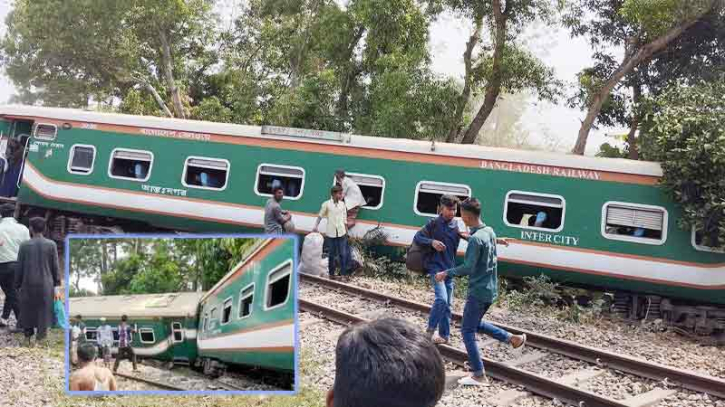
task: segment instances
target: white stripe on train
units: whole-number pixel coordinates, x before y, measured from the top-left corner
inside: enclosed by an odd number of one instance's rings
[[[625,278],[657,280],[663,284],[695,286],[704,288],[725,286],[725,266],[708,268],[695,265],[673,264],[644,259],[614,256],[603,253],[589,253],[551,247],[544,249],[540,247],[513,243],[508,248],[499,246],[499,256],[503,261],[520,262],[535,262],[555,267],[585,270],[606,275],[621,276]],[[163,213],[180,217],[197,217],[202,215],[210,221],[231,222],[243,225],[256,225],[262,228],[263,208],[249,208],[243,210],[234,206],[205,201],[205,202],[193,201],[166,196],[127,192],[119,189],[114,193],[84,185],[59,183],[43,178],[32,165],[27,165],[24,174],[24,182],[50,199],[80,202],[93,206],[121,207],[133,211]],[[389,235],[389,240],[395,244],[404,245],[411,242],[416,230],[386,226],[385,230]],[[294,221],[298,231],[310,231],[314,225],[316,215],[295,214]],[[359,223],[351,233],[356,236],[361,236],[375,227],[375,224]],[[466,243],[462,242],[458,250],[461,254],[465,251]],[[320,230],[324,230],[325,220],[320,224]]]
[[[294,324],[290,324],[246,333],[234,334],[204,339],[201,335],[197,340],[199,350],[208,350],[238,348],[257,348],[262,349],[266,348],[289,347],[294,347]]]

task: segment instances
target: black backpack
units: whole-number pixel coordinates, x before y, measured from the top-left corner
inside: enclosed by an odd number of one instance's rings
[[[431,246],[420,246],[414,240],[408,248],[406,254],[406,265],[407,269],[413,272],[422,274],[426,273],[425,265],[429,256],[431,255],[434,250]],[[428,232],[427,223],[420,231],[424,236],[432,239],[436,227],[436,223],[434,219],[432,227],[432,231]]]

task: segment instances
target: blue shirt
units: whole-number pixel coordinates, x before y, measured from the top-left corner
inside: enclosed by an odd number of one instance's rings
[[[433,240],[441,241],[446,247],[445,251],[439,252],[434,250],[431,256],[427,257],[425,266],[426,270],[430,275],[454,267],[456,254],[461,238],[460,239],[458,224],[454,218],[449,222],[445,220],[442,216],[438,216],[427,223],[425,227],[432,239],[423,235],[420,230],[415,236],[413,241],[421,246],[431,246]]]
[[[18,194],[18,189],[17,184],[20,173],[22,163],[18,163],[14,164],[11,163],[9,166],[2,179],[2,184],[0,187],[0,196],[7,197],[14,197]]]
[[[497,296],[497,267],[496,236],[492,228],[481,225],[471,229],[471,235],[468,240],[468,244],[463,265],[447,270],[449,276],[453,277],[465,275],[469,275],[468,295],[486,303],[493,303]]]

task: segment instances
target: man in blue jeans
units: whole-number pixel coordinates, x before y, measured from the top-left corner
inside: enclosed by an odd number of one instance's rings
[[[436,281],[435,276],[438,272],[449,269],[455,266],[455,255],[462,236],[455,218],[459,203],[459,199],[455,196],[449,195],[443,195],[439,202],[439,216],[429,221],[424,228],[415,235],[414,239],[415,243],[421,246],[431,246],[434,250],[426,260],[425,267],[434,289],[435,299],[430,312],[427,333],[432,338],[436,344],[444,344],[448,342],[450,334],[451,308],[453,297],[453,285],[452,278]],[[433,338],[437,327],[440,336]]]
[[[349,248],[346,223],[347,215],[347,209],[343,200],[343,191],[341,186],[336,185],[330,190],[331,199],[323,203],[312,232],[317,233],[320,222],[323,218],[327,219],[326,232],[326,237],[329,244],[329,274],[331,279],[335,277],[335,259],[339,257],[340,267],[340,277],[349,280],[348,270]]]
[[[470,230],[464,264],[460,266],[436,273],[435,280],[441,282],[452,277],[465,275],[469,276],[469,285],[467,299],[465,304],[461,329],[462,336],[469,358],[469,368],[473,371],[473,375],[460,379],[458,384],[476,386],[484,386],[488,384],[478,347],[476,333],[480,331],[500,341],[509,343],[515,348],[519,348],[525,344],[526,335],[513,335],[491,324],[481,321],[484,315],[497,297],[497,259],[496,246],[497,240],[508,247],[508,242],[504,239],[497,239],[493,230],[481,222],[481,205],[479,200],[475,198],[468,198],[461,205],[461,212],[463,221]]]

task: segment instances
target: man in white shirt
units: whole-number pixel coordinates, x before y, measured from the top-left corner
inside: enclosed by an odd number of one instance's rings
[[[20,312],[17,294],[15,286],[15,277],[19,248],[22,243],[30,240],[30,234],[28,228],[18,222],[14,217],[15,206],[11,203],[0,205],[0,215],[2,215],[2,220],[0,220],[0,287],[3,291],[5,295],[5,300],[2,314],[0,317],[0,327],[7,326],[11,311],[15,313],[15,319],[19,321],[19,312]],[[16,331],[18,330],[17,323],[16,325]]]
[[[346,176],[344,170],[340,169],[335,172],[336,183],[342,187],[343,195],[347,211],[346,218],[346,225],[348,230],[352,228],[356,223],[356,219],[359,212],[360,208],[366,204],[366,201],[359,186],[349,177]]]
[[[110,368],[111,353],[111,349],[113,344],[113,334],[112,327],[106,323],[106,317],[100,318],[101,325],[98,329],[98,342],[100,346],[101,350],[101,354],[106,368]]]
[[[331,190],[331,199],[323,203],[315,224],[313,229],[313,233],[317,233],[319,224],[322,218],[327,219],[326,234],[329,244],[329,263],[328,267],[330,278],[335,278],[335,260],[339,257],[340,266],[341,270],[339,275],[347,277],[348,267],[348,255],[349,249],[347,237],[347,231],[346,222],[347,212],[345,204],[342,198],[342,187],[336,184]]]

